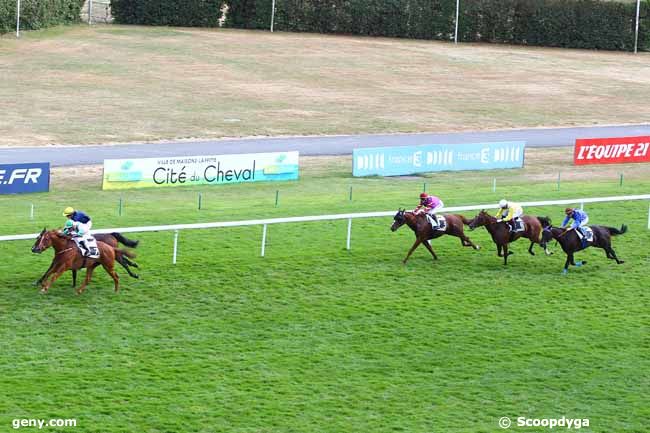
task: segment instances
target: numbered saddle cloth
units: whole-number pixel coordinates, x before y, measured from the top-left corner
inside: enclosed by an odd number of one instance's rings
[[[436,215],[438,223],[437,225],[433,216],[427,215],[427,219],[431,225],[431,227],[435,230],[441,231],[445,231],[447,227],[447,225],[445,217],[441,215]]]
[[[583,242],[593,242],[593,230],[589,227],[585,226],[580,228],[582,232],[583,236]]]
[[[80,251],[84,257],[96,259],[100,257],[100,252],[95,237],[90,236],[83,238],[76,238],[74,239]],[[81,242],[83,242],[85,246],[86,250],[82,247]]]
[[[515,219],[513,223],[514,225],[514,232],[516,233],[525,231],[525,225],[523,220],[518,218],[516,219]]]

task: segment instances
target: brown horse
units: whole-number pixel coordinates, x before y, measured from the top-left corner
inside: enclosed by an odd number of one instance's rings
[[[509,224],[505,222],[497,222],[496,218],[490,215],[483,209],[476,217],[469,221],[469,226],[472,231],[478,227],[485,226],[497,246],[497,252],[499,257],[504,257],[504,265],[507,265],[507,257],[514,253],[509,250],[508,244],[522,237],[526,238],[530,240],[530,244],[528,251],[531,255],[535,255],[533,248],[534,244],[541,244],[541,240],[540,236],[542,229],[542,221],[551,221],[546,217],[537,217],[525,215],[521,217],[525,226],[525,231],[512,233]],[[551,254],[544,245],[543,247],[547,255]]]
[[[113,278],[115,292],[119,292],[119,277],[114,268],[116,258],[120,260],[125,256],[133,259],[135,255],[127,251],[116,249],[105,243],[101,242],[96,242],[101,255],[98,259],[88,258],[82,256],[75,242],[69,237],[62,234],[56,230],[47,231],[43,229],[32,248],[33,253],[40,253],[50,247],[54,247],[55,253],[52,266],[42,285],[41,293],[46,293],[54,282],[66,271],[71,269],[75,270],[87,268],[86,278],[77,291],[77,294],[81,294],[89,283],[92,277],[92,273],[97,266],[102,265],[108,274]]]
[[[405,264],[413,252],[420,244],[424,244],[431,254],[434,260],[437,260],[437,256],[430,244],[429,240],[437,238],[443,235],[450,235],[460,238],[462,246],[470,246],[477,250],[481,247],[474,244],[464,233],[463,225],[469,222],[464,216],[457,214],[451,214],[445,215],[447,226],[445,230],[434,230],[424,214],[417,215],[412,212],[407,212],[403,209],[399,209],[394,217],[394,221],[391,227],[391,231],[395,231],[405,224],[414,231],[416,238],[415,242],[408,252],[403,262]]]
[[[566,254],[567,258],[562,273],[566,274],[570,265],[580,267],[588,262],[582,261],[575,262],[574,257],[574,253],[587,248],[591,246],[604,249],[608,259],[615,260],[619,265],[625,262],[619,259],[611,246],[611,240],[612,236],[621,235],[627,232],[627,227],[624,223],[619,230],[612,227],[593,225],[588,227],[592,228],[593,236],[593,242],[589,243],[583,243],[574,229],[568,229],[557,227],[552,227],[550,223],[544,225],[542,237],[542,245],[544,246],[553,239],[557,240]]]
[[[93,235],[96,241],[105,243],[116,249],[119,243],[131,248],[137,248],[139,241],[126,238],[121,233],[113,232],[114,233],[99,234]],[[138,268],[137,263],[130,261],[128,257],[124,256],[120,258],[115,257],[119,264],[134,278],[139,278],[139,276],[131,271],[130,266]],[[41,286],[46,277],[52,269],[54,263],[53,261],[48,270],[33,284],[37,286]],[[76,287],[77,270],[72,269],[72,288]]]

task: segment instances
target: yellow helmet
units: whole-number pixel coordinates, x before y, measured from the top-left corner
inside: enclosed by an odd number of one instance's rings
[[[67,216],[71,215],[75,212],[74,208],[70,207],[67,207],[64,209],[63,216]]]

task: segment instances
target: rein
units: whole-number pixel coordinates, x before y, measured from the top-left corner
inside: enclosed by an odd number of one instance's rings
[[[70,247],[68,248],[67,248],[58,252],[56,252],[56,255],[58,255],[68,251],[74,249],[74,247]]]

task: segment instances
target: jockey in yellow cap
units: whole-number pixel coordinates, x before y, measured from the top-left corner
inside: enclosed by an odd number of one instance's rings
[[[64,234],[71,236],[75,241],[84,255],[89,255],[93,253],[87,245],[88,240],[92,240],[92,236],[90,230],[92,227],[92,220],[88,215],[71,207],[66,207],[62,214],[68,218],[63,230]]]

